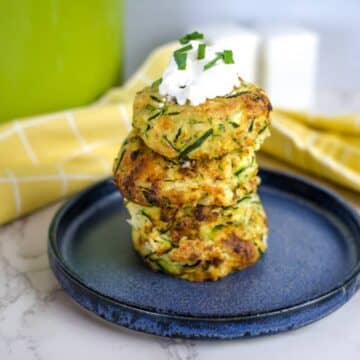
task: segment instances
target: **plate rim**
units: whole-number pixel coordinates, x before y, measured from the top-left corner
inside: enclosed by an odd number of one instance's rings
[[[81,279],[70,269],[66,265],[66,263],[56,245],[56,231],[62,218],[71,207],[85,195],[113,181],[111,177],[107,177],[82,191],[70,199],[58,209],[52,220],[49,228],[48,255],[50,259],[50,265],[56,276],[55,266],[61,269],[68,279],[95,296],[103,299],[123,309],[132,311],[143,314],[170,319],[197,321],[217,322],[244,321],[284,315],[305,309],[315,304],[334,297],[355,284],[355,293],[360,286],[360,258],[350,273],[340,284],[329,290],[319,295],[305,301],[289,306],[287,306],[268,311],[252,312],[238,315],[220,316],[202,316],[187,314],[179,314],[175,312],[165,312],[142,307],[112,298],[112,297],[102,293],[83,283]],[[288,178],[300,184],[313,188],[322,192],[326,196],[331,197],[350,213],[352,218],[355,222],[356,226],[360,232],[360,216],[350,203],[344,199],[334,191],[319,183],[308,179],[304,177],[287,172],[273,169],[266,167],[261,167],[260,175],[266,173],[277,176]],[[284,193],[289,191],[282,190]]]

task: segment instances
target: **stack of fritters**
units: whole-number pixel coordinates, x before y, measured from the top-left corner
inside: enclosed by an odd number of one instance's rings
[[[179,105],[159,95],[158,81],[137,94],[134,102],[133,129],[122,146],[114,164],[115,181],[126,200],[131,219],[134,246],[148,265],[155,270],[160,270],[181,278],[194,281],[215,280],[255,263],[266,250],[267,227],[265,214],[256,192],[259,181],[257,176],[258,168],[255,157],[255,152],[269,134],[271,104],[263,91],[254,85],[242,82],[230,95],[215,98],[197,106]]]

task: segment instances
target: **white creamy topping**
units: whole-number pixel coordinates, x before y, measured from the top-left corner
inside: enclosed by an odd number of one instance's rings
[[[159,87],[159,94],[167,97],[169,101],[175,100],[178,104],[183,105],[188,101],[195,106],[204,102],[208,99],[226,95],[232,92],[234,86],[239,86],[240,83],[238,71],[236,64],[225,64],[223,60],[219,59],[214,66],[204,71],[204,66],[216,57],[218,52],[222,52],[224,49],[213,46],[206,45],[205,59],[197,60],[198,45],[201,43],[197,41],[191,41],[192,49],[187,52],[186,70],[179,70],[173,56],[163,74],[161,83]]]

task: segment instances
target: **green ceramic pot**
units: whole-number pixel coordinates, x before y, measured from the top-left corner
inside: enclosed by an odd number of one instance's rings
[[[123,0],[0,0],[0,123],[15,118],[83,105],[96,99],[107,89],[120,81],[122,68],[123,34]]]

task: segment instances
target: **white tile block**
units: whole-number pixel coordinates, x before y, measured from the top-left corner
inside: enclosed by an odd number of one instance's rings
[[[252,29],[233,23],[219,23],[199,26],[188,30],[190,32],[196,30],[203,32],[208,42],[222,49],[232,48],[235,60],[238,64],[240,76],[246,81],[257,83],[266,90],[274,107],[296,110],[311,110],[316,102],[316,82],[319,40],[318,34],[305,28],[292,26],[267,25],[263,26],[259,25]]]
[[[259,69],[261,86],[266,90],[274,107],[298,110],[308,110],[312,108],[315,102],[316,90],[316,70],[317,64],[319,39],[316,33],[303,28],[275,27],[260,28],[263,40],[261,64]]]

